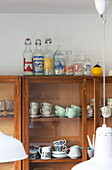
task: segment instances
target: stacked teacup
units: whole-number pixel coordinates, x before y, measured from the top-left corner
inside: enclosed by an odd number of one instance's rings
[[[30,117],[34,118],[39,116],[38,113],[38,108],[39,104],[36,102],[30,102],[30,107],[29,114],[30,112]]]
[[[40,109],[40,113],[45,117],[52,117],[52,104],[50,103],[44,102],[40,104],[42,108]]]
[[[67,150],[67,146],[64,144],[66,144],[66,140],[58,140],[53,142],[55,150],[52,151],[52,156],[55,157],[60,158],[67,157],[67,156],[64,151],[65,151],[66,148]]]
[[[63,117],[65,116],[65,110],[66,112],[65,108],[61,107],[62,106],[55,105],[55,110],[56,116]]]

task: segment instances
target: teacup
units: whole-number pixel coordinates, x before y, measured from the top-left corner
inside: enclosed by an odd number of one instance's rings
[[[44,108],[40,109],[40,113],[44,115],[45,116],[46,115],[50,115],[51,113],[51,108],[49,107]]]
[[[107,118],[111,116],[111,108],[109,106],[105,106],[101,108],[102,114],[103,117]]]
[[[34,102],[30,102],[30,108],[34,109],[37,108],[38,108],[39,104],[40,103]]]
[[[55,107],[55,110],[56,108],[55,112],[57,116],[64,117],[65,115],[65,110],[66,112],[65,108],[61,107],[57,105]]]
[[[30,145],[29,151],[29,155],[30,159],[34,160],[32,159],[38,159],[39,157],[39,151],[38,153],[39,146],[34,145]]]
[[[66,144],[66,140],[56,140],[58,141],[54,141],[53,144],[56,145],[65,145]]]
[[[77,114],[73,108],[68,108],[67,106],[65,116],[67,116],[69,118],[74,118]]]
[[[34,115],[38,113],[38,108],[30,108],[29,113],[33,115]]]
[[[72,108],[74,109],[77,114],[77,116],[81,116],[82,114],[82,109],[78,106],[72,104],[71,107]]]
[[[52,104],[50,103],[44,102],[40,104],[42,108],[43,107],[52,107]]]
[[[67,150],[67,146],[65,145],[54,145],[55,149],[55,151],[60,151],[58,152],[65,151],[66,148]]]
[[[41,159],[51,159],[51,146],[47,146],[45,147],[41,147],[39,148],[39,152],[41,156]]]

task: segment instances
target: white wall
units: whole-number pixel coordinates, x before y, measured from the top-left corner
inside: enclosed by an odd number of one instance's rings
[[[95,14],[67,14],[11,14],[0,14],[0,75],[17,75],[22,74],[23,62],[24,41],[26,37],[31,37],[33,45],[32,46],[32,50],[34,50],[34,43],[36,38],[42,38],[42,48],[45,48],[44,42],[46,37],[51,37],[53,41],[53,50],[55,50],[57,45],[61,44],[64,50],[64,51],[69,50],[73,50],[73,56],[74,58],[76,53],[83,55],[81,56],[83,57],[85,53],[90,55],[93,65],[99,61],[102,65],[103,43],[103,25],[99,15]],[[109,70],[112,69],[112,62],[111,58],[112,54],[112,15],[107,16],[106,33],[106,72],[108,73]]]

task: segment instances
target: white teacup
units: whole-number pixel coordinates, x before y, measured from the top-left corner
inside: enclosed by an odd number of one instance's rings
[[[111,108],[109,106],[105,106],[101,108],[102,114],[103,117],[106,118],[110,117],[111,115]]]
[[[40,103],[34,102],[30,102],[30,108],[34,109],[37,108],[38,108],[39,104]]]
[[[40,104],[42,108],[43,107],[52,107],[52,104],[50,103],[44,102]]]
[[[30,109],[29,112],[31,115],[36,115],[38,112],[38,108],[34,108],[36,109]]]
[[[51,114],[51,108],[50,107],[46,107],[41,109],[40,108],[40,113],[44,115],[45,116],[47,116]]]

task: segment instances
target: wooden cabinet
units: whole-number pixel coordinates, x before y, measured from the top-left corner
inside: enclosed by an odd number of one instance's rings
[[[97,84],[97,80],[93,77],[71,77],[62,76],[64,77],[58,76],[23,76],[23,101],[22,124],[22,130],[23,136],[22,134],[23,143],[25,147],[27,153],[29,154],[29,143],[35,143],[39,146],[51,146],[53,149],[53,141],[61,139],[67,139],[67,147],[74,145],[78,145],[83,147],[82,152],[82,157],[77,159],[64,158],[62,159],[57,158],[53,158],[49,160],[44,160],[40,159],[30,160],[28,159],[24,160],[22,164],[23,170],[32,170],[38,167],[49,167],[55,170],[62,170],[70,169],[76,164],[82,161],[87,159],[87,154],[86,150],[87,144],[87,132],[91,137],[97,125],[97,116],[88,120],[86,115],[87,111],[87,105],[91,98],[96,98]],[[54,115],[54,108],[56,104],[65,108],[69,107],[73,104],[78,106],[82,108],[82,116],[73,118],[61,117],[42,117],[31,119],[33,118],[29,118],[29,114],[30,102],[39,102],[39,110],[41,109],[40,104],[43,102],[53,103],[53,109],[52,111]],[[96,106],[95,114],[96,114],[98,108]],[[97,99],[94,104],[96,105]],[[86,130],[89,129],[89,131]]]
[[[17,76],[0,76],[0,131],[4,132],[5,134],[12,135],[18,139],[21,140],[21,77]],[[21,168],[21,163],[19,160],[18,162],[12,163],[6,163],[0,164],[0,169],[4,170],[8,169],[11,170],[20,170]]]

